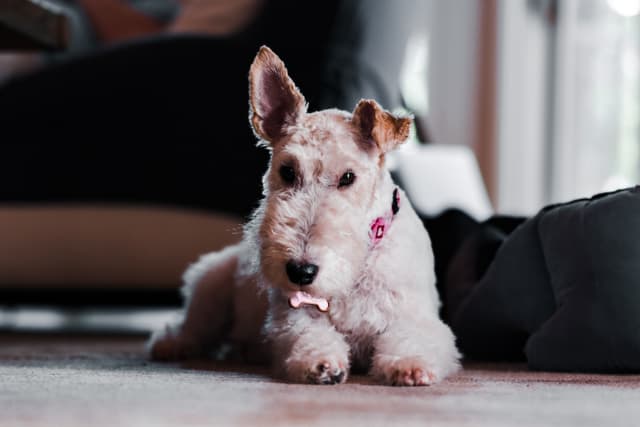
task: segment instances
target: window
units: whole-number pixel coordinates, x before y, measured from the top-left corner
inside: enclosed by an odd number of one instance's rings
[[[534,213],[546,204],[566,201],[636,184],[640,179],[640,0],[498,0],[498,36],[496,41],[498,50],[497,80],[498,102],[496,117],[498,133],[498,210],[502,212],[529,215]]]
[[[563,0],[559,2],[555,62],[555,95],[552,99],[555,122],[550,159],[552,168],[549,198],[553,201],[560,201],[632,185],[640,179],[640,0]]]

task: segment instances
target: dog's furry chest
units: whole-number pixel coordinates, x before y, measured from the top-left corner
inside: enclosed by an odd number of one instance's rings
[[[375,337],[387,329],[389,324],[396,315],[398,295],[383,284],[371,279],[367,279],[359,283],[352,291],[345,295],[331,300],[331,307],[328,314],[331,322],[337,330],[344,335],[352,350],[352,354],[356,360],[368,358],[375,341]]]

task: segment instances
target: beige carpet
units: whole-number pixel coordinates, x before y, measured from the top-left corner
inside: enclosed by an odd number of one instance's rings
[[[421,388],[400,388],[377,386],[365,377],[355,377],[343,386],[313,386],[285,384],[272,380],[266,370],[206,362],[195,363],[185,366],[150,363],[143,358],[143,337],[33,335],[2,334],[0,338],[0,426],[167,426],[171,425],[234,426],[284,425],[299,426],[456,426],[631,426],[640,424],[640,376],[571,375],[528,372],[523,366],[505,365],[469,365],[458,375],[436,386]]]

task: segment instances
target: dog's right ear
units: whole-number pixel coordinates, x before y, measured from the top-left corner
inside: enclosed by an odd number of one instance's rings
[[[304,98],[288,75],[286,68],[278,56],[266,46],[262,46],[251,65],[249,78],[250,100],[250,120],[256,134],[261,138],[272,144],[283,136],[286,127],[296,124],[301,115],[306,112],[306,103]]]

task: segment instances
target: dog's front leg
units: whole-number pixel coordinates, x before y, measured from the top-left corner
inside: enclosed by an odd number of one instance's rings
[[[314,308],[287,309],[287,313],[279,319],[273,321],[268,327],[268,334],[271,338],[273,347],[275,368],[279,374],[289,381],[303,383],[326,384],[338,384],[346,381],[349,367],[349,347],[344,338],[330,323],[325,314],[313,312]]]
[[[381,334],[376,339],[371,373],[380,381],[390,385],[408,386],[433,384],[459,369],[459,353],[455,346],[455,339],[449,328],[438,318],[421,317],[417,319],[413,318],[405,318],[397,319]]]

